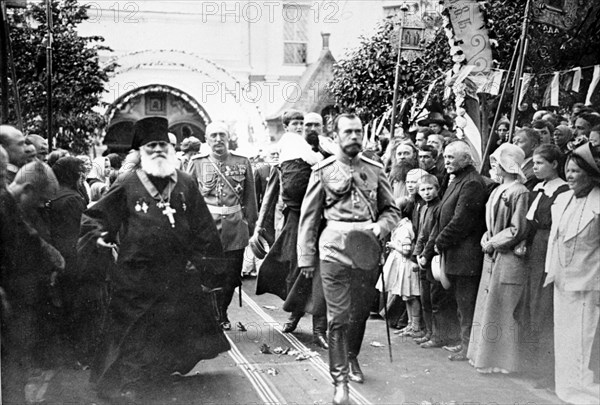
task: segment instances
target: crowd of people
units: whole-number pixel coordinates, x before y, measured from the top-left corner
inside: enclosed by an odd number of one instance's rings
[[[99,395],[113,401],[136,401],[148,387],[176,371],[185,374],[200,360],[212,358],[230,348],[223,332],[232,328],[227,311],[244,276],[257,276],[256,293],[279,295],[290,318],[281,327],[283,333],[293,333],[302,317],[311,313],[315,344],[328,350],[335,404],[348,403],[348,382],[365,382],[358,358],[369,315],[381,312],[403,342],[414,342],[424,349],[447,349],[449,361],[468,361],[478,373],[526,373],[539,377],[538,385],[554,389],[559,398],[572,404],[599,402],[600,237],[600,114],[585,105],[575,104],[569,117],[542,110],[509,137],[510,121],[501,119],[495,129],[488,173],[481,174],[470,145],[457,137],[442,113],[433,112],[413,131],[369,141],[358,116],[341,113],[326,132],[320,114],[289,110],[282,116],[283,136],[260,157],[249,158],[230,150],[230,134],[226,124],[215,121],[206,127],[204,143],[192,135],[177,144],[163,117],[147,117],[135,123],[131,152],[92,158],[58,149],[48,153],[48,142],[38,134],[25,136],[13,126],[0,125],[0,225],[2,324],[2,392],[17,399],[25,395],[24,387],[40,370],[65,363],[92,368],[91,379]]]

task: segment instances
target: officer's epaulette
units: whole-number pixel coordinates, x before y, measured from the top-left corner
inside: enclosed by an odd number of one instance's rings
[[[238,157],[247,158],[246,156],[236,151],[229,151],[230,154]]]
[[[205,158],[209,156],[209,153],[197,153],[191,157],[191,160],[199,159],[201,158]]]
[[[369,158],[365,156],[361,152],[360,157],[360,159],[366,162],[383,169],[383,164]]]
[[[323,168],[336,161],[336,157],[337,156],[333,155],[331,156],[330,156],[312,166],[312,170],[315,171]]]

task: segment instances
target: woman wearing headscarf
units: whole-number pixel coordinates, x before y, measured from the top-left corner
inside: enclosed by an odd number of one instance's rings
[[[600,384],[594,381],[594,369],[598,367],[598,359],[592,360],[592,347],[597,336],[600,311],[600,169],[596,160],[595,151],[588,142],[574,150],[567,160],[566,177],[570,190],[560,195],[552,207],[552,222],[546,259],[546,286],[554,281],[554,328],[555,350],[555,383],[557,396],[565,402],[579,404],[600,403]]]
[[[92,160],[92,167],[90,172],[87,177],[86,181],[90,187],[90,201],[93,202],[98,201],[107,189],[109,184],[108,176],[109,176],[111,169],[110,160],[105,157],[98,157]]]
[[[80,332],[86,328],[80,321],[87,319],[90,315],[89,313],[80,313],[85,310],[81,303],[81,293],[82,283],[77,262],[77,243],[80,230],[81,217],[86,207],[86,203],[79,190],[81,179],[85,170],[83,161],[74,157],[64,157],[57,160],[52,167],[60,186],[59,190],[55,198],[49,203],[49,224],[52,243],[60,252],[65,260],[65,269],[59,275],[58,281],[59,295],[63,309],[61,326],[62,332],[66,340],[75,347],[77,360],[83,363],[85,355],[80,348],[86,343]]]
[[[497,137],[497,145],[500,145],[508,141],[508,136],[509,132],[510,122],[507,118],[503,117],[499,121],[496,126],[495,130]]]
[[[525,177],[520,167],[525,158],[524,152],[516,145],[506,143],[501,145],[490,157],[491,168],[490,173],[500,184],[491,194],[486,205],[486,220],[487,230],[480,242],[485,254],[481,279],[478,292],[467,356],[478,372],[485,373],[509,373],[520,370],[518,333],[519,326],[515,313],[522,294],[526,277],[525,266],[522,258],[514,248],[526,238],[527,222],[526,217],[529,193],[523,184]]]

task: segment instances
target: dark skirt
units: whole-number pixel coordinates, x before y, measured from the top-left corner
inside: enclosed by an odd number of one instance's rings
[[[260,269],[257,279],[256,294],[259,295],[266,293],[270,293],[278,296],[283,300],[285,300],[295,281],[299,272],[297,266],[297,243],[299,220],[300,212],[287,209],[285,213],[285,220],[284,225],[280,234],[269,251]]]
[[[260,269],[257,279],[256,294],[270,293],[279,296],[284,302],[283,309],[288,312],[308,312],[314,315],[325,315],[326,311],[324,296],[322,290],[320,274],[317,268],[312,279],[308,279],[301,275],[297,263],[297,241],[300,212],[288,209],[285,213],[286,217],[284,225],[280,235],[268,253]]]

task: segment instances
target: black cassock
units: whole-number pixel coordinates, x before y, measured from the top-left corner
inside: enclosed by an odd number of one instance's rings
[[[280,163],[281,171],[279,187],[271,182],[277,179],[270,179],[270,188],[267,193],[281,194],[282,201],[287,205],[284,211],[285,220],[283,228],[280,234],[273,244],[260,268],[257,280],[256,289],[257,296],[268,292],[284,299],[283,310],[293,313],[308,312],[314,315],[325,315],[325,302],[321,284],[320,273],[317,269],[313,278],[308,279],[301,275],[297,263],[297,245],[300,210],[312,171],[311,166],[300,158]],[[261,217],[266,217],[273,214],[263,213],[261,207]],[[263,201],[270,199],[273,196],[265,196]],[[277,176],[276,172],[271,176]]]
[[[126,175],[117,182],[100,201],[86,211],[85,215],[100,224],[100,231],[108,232],[106,241],[118,241],[119,250],[116,271],[110,275],[112,291],[103,347],[93,368],[92,381],[97,382],[99,390],[119,388],[145,380],[159,379],[176,371],[186,374],[200,360],[213,358],[229,349],[230,345],[216,322],[215,315],[201,284],[201,279],[196,272],[185,270],[188,260],[201,270],[206,257],[219,257],[223,254],[220,238],[211,216],[193,178],[179,170],[170,179],[155,179],[139,171]]]

